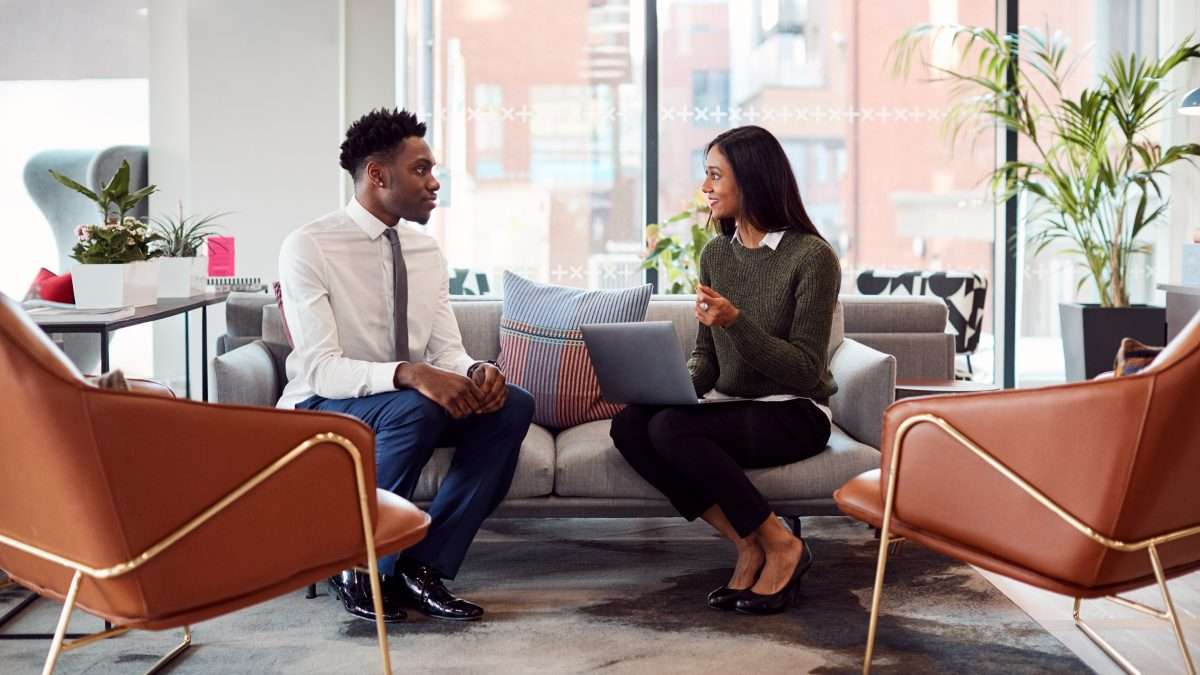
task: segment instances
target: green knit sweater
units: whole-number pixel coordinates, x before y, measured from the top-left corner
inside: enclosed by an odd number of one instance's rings
[[[818,237],[789,230],[774,250],[765,245],[749,249],[725,236],[716,236],[705,246],[700,259],[700,280],[740,309],[739,319],[725,327],[700,325],[695,349],[688,365],[697,394],[702,396],[714,387],[727,395],[750,398],[781,394],[801,395],[823,403],[838,390],[828,365],[828,343],[841,280],[840,263],[834,251]]]

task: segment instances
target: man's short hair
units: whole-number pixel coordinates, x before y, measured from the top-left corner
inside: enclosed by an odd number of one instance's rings
[[[370,159],[387,159],[407,137],[424,137],[427,125],[418,121],[415,115],[405,110],[380,108],[369,112],[350,125],[346,133],[346,138],[340,147],[340,166],[351,174],[356,182],[360,176],[363,168]]]

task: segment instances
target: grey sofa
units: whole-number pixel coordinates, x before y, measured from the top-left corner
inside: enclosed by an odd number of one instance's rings
[[[893,401],[898,370],[906,377],[948,378],[953,376],[953,335],[945,332],[947,307],[935,298],[843,296],[831,337],[832,369],[840,390],[831,400],[835,427],[826,452],[787,466],[752,471],[748,474],[781,516],[836,514],[831,495],[845,481],[880,464],[878,450],[884,409]],[[532,426],[523,444],[514,482],[497,516],[618,517],[672,515],[670,505],[623,461],[609,437],[610,420],[601,420],[558,431]],[[288,352],[277,307],[270,296],[259,294],[234,294],[227,305],[227,335],[222,336],[214,366],[218,403],[274,406],[285,384],[283,365]],[[500,299],[454,299],[452,303],[467,351],[477,359],[495,359],[499,351]],[[690,354],[696,334],[692,297],[654,296],[646,320],[672,320],[685,352]],[[439,448],[421,476],[414,498],[420,504],[432,497],[449,466],[453,449]]]

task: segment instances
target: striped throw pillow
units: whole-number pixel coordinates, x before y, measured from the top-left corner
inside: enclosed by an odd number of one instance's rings
[[[602,401],[597,379],[582,338],[580,325],[595,323],[637,322],[644,321],[652,289],[649,285],[617,290],[588,290],[537,283],[507,271],[504,275],[503,312],[500,325],[500,351],[498,362],[508,381],[529,391],[536,402],[534,422],[542,426],[559,429],[612,417],[624,407]]]

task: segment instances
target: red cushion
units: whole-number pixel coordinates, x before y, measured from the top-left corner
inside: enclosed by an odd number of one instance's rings
[[[71,273],[57,275],[42,267],[29,290],[28,298],[71,304],[75,303]]]

